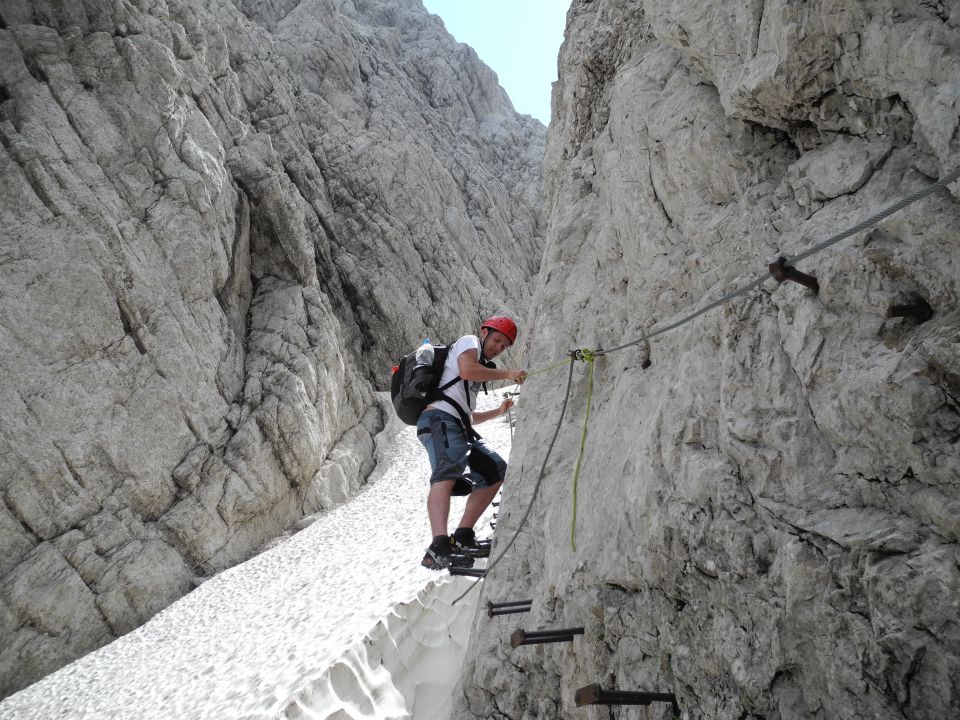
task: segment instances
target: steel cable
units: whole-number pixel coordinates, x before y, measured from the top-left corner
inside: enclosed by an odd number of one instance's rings
[[[936,182],[913,193],[856,225],[798,254],[785,258],[785,264],[793,264],[809,257],[841,241],[866,229],[924,197],[960,178],[960,166]],[[596,350],[595,355],[604,355],[630,347],[679,327],[734,298],[762,285],[764,281],[771,277],[769,273],[764,273],[746,285],[727,294],[715,301],[674,323],[646,334],[634,340],[609,349]]]

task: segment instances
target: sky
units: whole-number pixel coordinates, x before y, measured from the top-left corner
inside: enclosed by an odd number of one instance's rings
[[[557,56],[562,40],[569,0],[422,0],[428,11],[441,17],[448,31],[458,41],[470,45],[485,64],[495,72],[518,112],[531,115],[548,125],[550,116],[551,83],[557,79]]]

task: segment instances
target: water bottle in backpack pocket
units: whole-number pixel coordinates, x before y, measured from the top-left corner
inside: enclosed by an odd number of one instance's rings
[[[422,344],[417,349],[414,354],[415,358],[415,363],[417,367],[428,366],[432,365],[435,353],[433,346],[430,342],[429,338],[425,338]]]

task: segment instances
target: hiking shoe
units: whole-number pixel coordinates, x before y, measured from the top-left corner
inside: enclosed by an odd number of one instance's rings
[[[422,566],[432,570],[440,571],[451,567],[468,568],[473,567],[474,561],[472,557],[468,557],[462,554],[452,552],[452,548],[449,546],[442,548],[432,545],[427,548],[424,556],[421,562]]]
[[[468,557],[475,558],[483,558],[488,557],[490,553],[491,545],[489,541],[478,541],[473,530],[466,528],[458,528],[450,539],[450,543],[452,548],[455,553],[460,553]]]

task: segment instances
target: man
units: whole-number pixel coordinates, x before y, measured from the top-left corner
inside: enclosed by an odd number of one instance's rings
[[[480,336],[469,335],[459,338],[450,348],[439,383],[440,388],[458,378],[464,382],[455,382],[443,392],[444,399],[436,400],[427,406],[417,424],[417,433],[428,454],[432,471],[427,506],[433,539],[421,563],[424,567],[439,570],[455,565],[473,565],[461,552],[478,548],[473,527],[493,499],[502,484],[507,466],[505,461],[472,431],[472,426],[505,414],[514,403],[507,398],[496,410],[473,412],[479,387],[487,381],[506,380],[522,383],[526,377],[525,370],[501,370],[485,365],[513,344],[517,335],[516,323],[508,317],[494,316],[481,323]],[[452,494],[469,495],[463,515],[452,538],[446,532]]]

